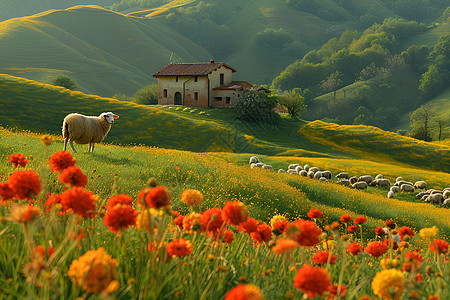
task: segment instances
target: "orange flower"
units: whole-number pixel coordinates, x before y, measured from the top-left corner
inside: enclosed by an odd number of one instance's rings
[[[394,240],[392,242],[392,248],[393,250],[397,250],[399,247],[398,243]],[[385,239],[383,243],[388,247],[390,246],[390,239]]]
[[[202,213],[201,218],[202,231],[206,231],[207,230],[210,232],[215,232],[219,230],[224,222],[222,218],[222,210],[218,208],[211,208],[213,209],[209,209]]]
[[[324,251],[319,251],[313,256],[312,261],[313,262],[317,263],[315,264],[322,265],[328,263],[329,258],[330,260],[330,265],[331,265],[335,264],[336,258],[336,256],[332,255],[331,254],[331,253]]]
[[[186,215],[183,219],[183,229],[189,231],[193,231],[200,232],[201,230],[201,214],[197,213],[193,213]]]
[[[40,208],[32,205],[20,206],[22,205],[14,205],[11,209],[11,216],[14,221],[18,223],[29,223],[33,221],[40,213]]]
[[[32,170],[26,171],[17,171],[12,174],[9,179],[8,182],[9,187],[13,190],[15,195],[19,200],[23,200],[27,199],[31,200],[33,196],[37,196],[41,190],[41,182],[38,174]]]
[[[299,290],[307,294],[309,298],[314,298],[317,293],[320,297],[326,291],[331,284],[331,280],[329,275],[326,269],[313,267],[309,265],[304,265],[302,268],[298,269],[297,273],[294,278],[294,286]]]
[[[350,244],[347,247],[347,251],[351,253],[352,255],[356,255],[361,252],[363,251],[362,245],[361,247],[358,243],[354,242]]]
[[[87,177],[81,170],[78,166],[73,166],[65,168],[59,176],[61,182],[68,184],[70,186],[85,187],[87,184]]]
[[[329,293],[327,296],[327,298],[333,300],[337,298],[338,290],[338,284],[334,284],[336,285],[330,285],[327,290]],[[340,296],[341,298],[346,296],[347,292],[347,288],[345,285],[341,285],[340,290]]]
[[[14,168],[15,168],[18,166],[24,167],[27,165],[28,161],[22,153],[16,153],[9,156],[9,162],[12,163]]]
[[[104,225],[109,226],[109,230],[117,235],[118,230],[120,232],[126,230],[130,226],[136,226],[137,213],[138,214],[136,210],[130,206],[126,204],[122,204],[118,203],[113,207],[108,209],[106,214],[104,218]]]
[[[197,190],[193,189],[185,189],[181,195],[181,200],[182,202],[191,206],[197,205],[203,202],[203,196],[201,192]]]
[[[277,254],[279,255],[287,253],[291,251],[296,248],[299,248],[300,245],[295,241],[291,239],[279,239],[276,243],[276,245],[271,248],[272,252]]]
[[[62,151],[54,153],[49,160],[51,167],[51,169],[55,172],[59,173],[63,171],[65,169],[71,166],[75,166],[76,161],[69,152],[65,151]]]
[[[349,225],[347,229],[348,233],[354,233],[357,229],[357,225],[351,225],[350,227]]]
[[[345,223],[350,222],[348,221],[352,220],[351,216],[347,215],[342,215],[339,221]]]
[[[423,256],[414,251],[408,251],[407,253],[406,251],[405,258],[407,259],[418,262],[423,262]]]
[[[14,192],[9,185],[9,183],[7,182],[0,182],[0,196],[3,201],[4,204],[6,204],[8,200],[13,198],[15,194]]]
[[[278,221],[273,224],[273,228],[275,231],[274,232],[278,235],[282,233],[285,233],[286,228],[288,227],[289,223],[287,220],[281,220],[283,221]],[[275,232],[277,231],[278,231],[279,232]]]
[[[438,239],[434,239],[432,243],[430,244],[429,249],[436,253],[440,254],[444,254],[448,252],[449,250],[449,243],[448,243],[445,241]]]
[[[305,246],[313,246],[320,242],[318,238],[321,233],[321,231],[314,222],[306,220],[301,219],[291,224],[290,225],[287,230],[292,226],[296,226],[300,229],[300,233],[293,237],[291,238],[295,238],[300,245]]]
[[[387,252],[388,247],[384,243],[379,241],[377,241],[369,243],[365,250],[365,252],[369,253],[372,257],[376,257],[376,258],[382,255]]]
[[[44,146],[48,146],[52,144],[53,142],[53,140],[51,136],[47,135],[43,135],[41,138],[41,142],[42,142]]]
[[[253,232],[257,231],[258,225],[261,222],[253,218],[248,218],[246,221],[242,222],[239,226],[243,233],[247,233],[251,234]]]
[[[355,218],[353,222],[355,223],[353,224],[364,224],[367,220],[367,218],[363,216],[359,216]]]
[[[233,225],[237,226],[241,223],[247,220],[248,216],[248,212],[246,206],[242,202],[238,201],[227,201],[224,206],[223,210],[222,211],[222,217],[225,222],[231,225]]]
[[[100,293],[106,290],[115,279],[117,276],[115,269],[118,265],[118,261],[105,252],[104,248],[100,248],[96,250],[90,250],[80,257],[74,260],[69,268],[68,275],[72,282],[74,282],[78,287],[82,287],[82,289],[89,293]]]
[[[323,213],[320,210],[316,209],[311,209],[307,214],[308,217],[312,219],[316,219],[321,218],[323,217]]]
[[[394,229],[396,226],[393,222],[392,220],[386,220],[385,223],[385,227],[390,229]]]
[[[250,233],[251,236],[256,243],[265,242],[267,243],[270,239],[272,234],[271,227],[268,225],[264,223],[258,225],[257,230],[253,232]]]
[[[118,204],[123,204],[127,205],[132,206],[132,198],[129,196],[125,194],[121,194],[114,196],[109,199],[107,204],[106,209],[108,210],[114,207]]]
[[[229,245],[230,244],[232,243],[234,239],[234,235],[231,231],[227,230],[224,233],[224,239],[225,243]]]
[[[75,213],[79,215],[84,218],[88,217],[92,219],[95,215],[96,203],[92,193],[82,188],[78,187],[74,187],[69,189],[63,193],[61,197],[62,197],[61,202],[63,206],[66,211],[70,209]]]
[[[177,216],[174,220],[174,225],[178,226],[181,229],[183,229],[183,224],[184,216],[181,215]]]
[[[384,228],[382,227],[377,227],[374,229],[376,234],[381,237],[382,237],[386,234]]]
[[[251,284],[241,284],[231,289],[225,296],[224,300],[263,300],[264,298],[260,291],[258,287]]]
[[[193,248],[191,242],[182,238],[178,238],[168,243],[167,248],[167,252],[170,257],[183,257],[188,255],[192,252]]]
[[[413,238],[415,234],[413,230],[411,228],[407,227],[403,226],[405,227],[401,227],[398,231],[398,233],[400,236],[402,242],[403,240],[406,235],[412,238]]]
[[[161,208],[165,208],[169,206],[171,201],[171,196],[169,192],[164,186],[158,186],[153,188],[146,188],[142,190],[138,196],[138,205],[157,209]]]

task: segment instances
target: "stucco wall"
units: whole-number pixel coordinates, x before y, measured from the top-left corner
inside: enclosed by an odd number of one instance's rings
[[[163,77],[158,77],[158,87],[159,99],[158,103],[165,105],[174,105],[175,98],[175,92],[180,92],[182,97],[184,93],[184,97],[182,105],[188,106],[203,107],[208,107],[208,81],[206,76],[197,76],[197,83],[194,76],[178,76],[178,83],[176,80],[176,76],[165,76]],[[167,89],[167,98],[164,97],[164,90]],[[195,100],[195,92],[199,93],[198,94],[198,100]]]
[[[211,101],[211,107],[230,107],[234,106],[237,100],[241,97],[242,97],[242,91],[230,90],[214,90],[212,94]],[[226,97],[230,97],[230,102],[228,105],[226,102]],[[215,97],[221,97],[222,99],[221,101],[217,101]]]

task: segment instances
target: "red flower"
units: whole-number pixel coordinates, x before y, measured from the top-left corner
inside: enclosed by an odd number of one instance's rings
[[[351,253],[352,255],[356,255],[361,252],[363,251],[363,250],[362,246],[355,242],[353,242],[347,246],[347,251]]]
[[[393,250],[397,250],[399,246],[397,242],[393,240],[392,244],[392,248]],[[389,247],[390,243],[390,239],[385,239],[383,243],[388,247]]]
[[[322,265],[328,263],[328,259],[330,259],[330,263],[331,265],[335,264],[336,258],[336,256],[332,255],[331,254],[331,253],[324,251],[319,251],[313,256],[312,261],[319,265]]]
[[[372,257],[376,257],[376,258],[382,255],[387,252],[388,247],[383,243],[379,241],[377,241],[369,243],[365,250],[365,252],[369,253]]]
[[[350,225],[352,226],[348,226],[347,231],[350,233],[354,233],[357,229],[357,225]]]
[[[125,194],[120,194],[115,196],[114,196],[109,199],[107,204],[106,209],[108,210],[114,207],[118,204],[122,204],[132,206],[132,198],[129,196]]]
[[[6,204],[8,200],[13,198],[15,194],[14,192],[9,185],[9,183],[7,182],[0,182],[0,196],[3,201],[4,204]]]
[[[364,224],[367,220],[367,218],[363,216],[359,216],[355,218],[353,222],[355,223],[353,224]]]
[[[160,208],[164,208],[170,206],[171,198],[170,194],[164,186],[158,186],[153,188],[146,188],[142,190],[138,196],[138,204],[141,206],[145,206],[156,209]]]
[[[422,255],[421,255],[414,251],[409,251],[405,254],[405,258],[408,259],[419,262],[423,262],[423,258]]]
[[[18,166],[24,167],[27,165],[28,161],[22,153],[16,153],[9,156],[9,162],[12,163],[14,168],[15,168]]]
[[[62,151],[54,153],[49,160],[51,167],[51,169],[55,172],[59,173],[63,171],[63,170],[67,168],[75,165],[76,161],[69,152],[65,151]]]
[[[304,265],[302,268],[298,269],[297,273],[294,278],[294,286],[299,290],[307,294],[309,298],[314,298],[317,293],[320,297],[326,291],[331,284],[331,280],[329,275],[326,269],[313,267],[309,265]]]
[[[114,207],[108,209],[106,214],[104,218],[104,225],[109,226],[109,230],[114,233],[125,230],[130,226],[135,226],[138,212],[129,205],[117,203]]]
[[[320,242],[318,238],[321,233],[321,231],[314,222],[306,220],[300,219],[289,226],[287,230],[292,226],[296,226],[300,229],[300,233],[293,237],[292,238],[296,239],[299,244],[303,246],[313,246]]]
[[[257,231],[258,225],[261,222],[253,218],[248,218],[246,221],[242,222],[241,222],[239,226],[243,233],[247,233],[251,234],[253,232]]]
[[[286,228],[288,227],[289,223],[287,220],[281,220],[283,221],[278,221],[273,224],[273,229],[278,231],[280,233],[278,234],[285,233]]]
[[[312,219],[316,219],[321,218],[323,217],[323,213],[320,210],[316,209],[311,209],[307,214],[308,217]]]
[[[13,190],[15,195],[19,200],[23,200],[27,199],[31,200],[33,196],[37,196],[41,190],[41,184],[40,179],[38,174],[32,170],[26,171],[17,171],[12,174],[9,179],[8,182],[9,187]]]
[[[250,233],[251,237],[253,238],[256,243],[260,243],[262,241],[267,243],[270,239],[272,234],[271,227],[268,225],[264,223],[258,225],[257,230],[253,232]]]
[[[174,225],[178,226],[181,229],[183,229],[183,222],[184,216],[180,215],[181,216],[177,216],[174,220]]]
[[[429,249],[436,253],[440,254],[447,253],[449,250],[449,243],[448,243],[445,241],[437,239],[434,239],[432,243],[430,244]]]
[[[213,209],[209,209],[202,213],[201,217],[202,231],[206,231],[208,229],[209,232],[215,232],[219,230],[222,226],[224,222],[222,218],[222,210],[218,208],[211,208]]]
[[[61,202],[63,206],[66,211],[70,209],[75,213],[83,217],[83,218],[88,217],[93,218],[95,214],[96,202],[94,198],[92,193],[82,188],[78,187],[74,187],[69,189],[63,193],[61,197],[62,197]]]
[[[62,206],[61,202],[62,198],[60,194],[51,194],[47,199],[45,203],[45,204],[48,208],[47,211],[49,211],[53,205],[60,204]],[[66,212],[63,211],[60,211],[60,215],[62,215]]]
[[[411,237],[411,238],[414,237],[415,233],[414,232],[411,228],[407,227],[403,226],[405,227],[401,227],[398,231],[398,235],[399,234],[402,241],[403,241],[404,237],[407,235]]]
[[[393,222],[392,220],[386,220],[385,223],[385,227],[390,229],[394,229],[396,226]]]
[[[78,166],[70,166],[63,170],[61,174],[59,175],[60,181],[69,185],[70,186],[85,187],[87,184],[87,177],[81,170]]]
[[[382,227],[377,227],[374,229],[376,234],[381,237],[382,237],[386,234],[384,228]]]
[[[166,249],[170,257],[175,257],[175,256],[179,257],[183,257],[188,255],[192,252],[193,248],[191,242],[182,238],[178,238],[180,239],[171,240],[173,241],[169,242]]]
[[[241,223],[247,220],[248,216],[248,212],[246,206],[242,202],[238,201],[227,201],[224,206],[223,210],[222,211],[222,217],[225,222],[231,225],[233,225],[237,226]]]
[[[339,221],[345,223],[350,222],[348,221],[352,220],[351,216],[347,215],[342,215]]]
[[[225,296],[224,300],[263,300],[264,298],[262,294],[260,293],[260,289],[257,287],[251,284],[241,284],[231,289]]]
[[[232,243],[234,239],[234,235],[231,231],[227,230],[224,233],[224,239],[225,243],[229,245],[230,244]]]
[[[329,293],[327,296],[327,298],[332,300],[336,299],[338,292],[338,284],[334,284],[336,285],[330,285],[327,290]],[[347,288],[345,285],[341,285],[340,292],[340,296],[341,298],[346,296],[347,292]]]

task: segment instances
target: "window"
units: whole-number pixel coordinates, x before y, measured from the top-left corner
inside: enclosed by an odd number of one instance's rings
[[[163,95],[164,93],[164,98],[167,98],[167,89],[164,89]]]
[[[214,100],[217,101],[222,101],[222,97],[214,97]]]
[[[222,72],[220,75],[220,85],[224,85],[224,75]]]
[[[176,76],[176,82],[178,82],[178,76]]]
[[[194,100],[198,100],[198,92],[194,92]]]
[[[230,104],[231,100],[231,98],[230,97],[226,97],[226,104]]]
[[[196,75],[194,78],[195,83],[196,82],[198,81],[198,77]]]

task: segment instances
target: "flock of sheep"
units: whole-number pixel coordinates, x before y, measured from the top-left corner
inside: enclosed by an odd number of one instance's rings
[[[442,190],[430,189],[427,190],[427,183],[424,181],[417,181],[414,183],[406,181],[401,177],[397,177],[394,184],[388,179],[381,174],[376,175],[374,179],[371,175],[353,176],[351,178],[348,172],[342,172],[334,176],[338,179],[337,184],[343,185],[355,189],[367,189],[368,186],[377,186],[389,188],[389,191],[387,195],[388,198],[394,198],[395,194],[401,192],[409,193],[418,190],[423,190],[417,194],[416,197],[421,199],[423,202],[434,203],[442,205],[450,204],[450,188],[446,188]],[[298,175],[322,181],[329,181],[332,177],[332,172],[327,170],[322,171],[317,167],[311,167],[307,164],[302,167],[300,164],[290,164],[287,170],[279,169],[277,173],[288,173],[294,175]],[[273,166],[261,163],[256,156],[252,156],[249,161],[250,167],[253,168],[260,168],[269,170],[273,170]]]

